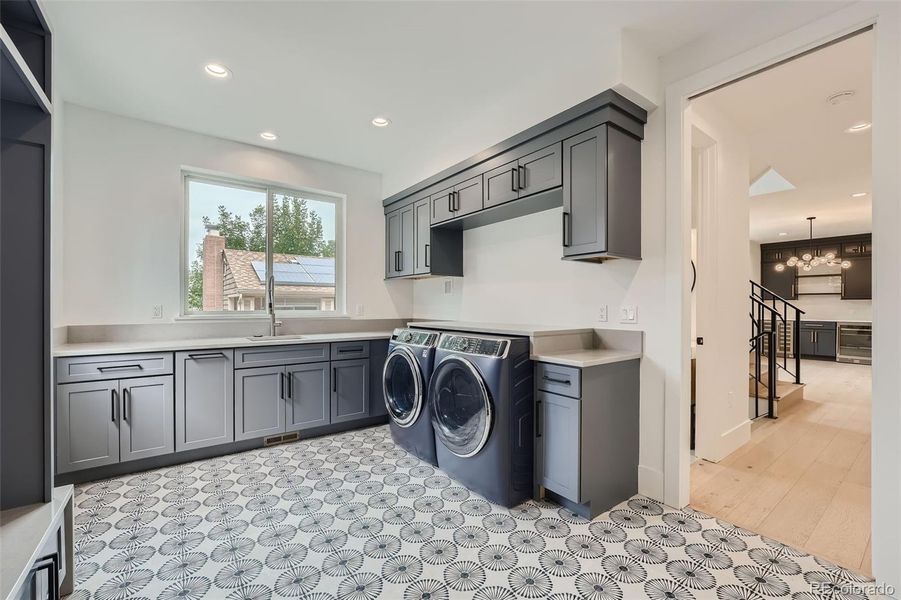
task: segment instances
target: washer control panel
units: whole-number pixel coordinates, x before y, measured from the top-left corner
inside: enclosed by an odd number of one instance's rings
[[[396,329],[392,336],[392,340],[408,345],[424,346],[429,347],[434,346],[438,337],[438,333],[426,331],[410,329]]]
[[[439,343],[439,348],[456,352],[488,356],[503,356],[508,343],[506,340],[490,338],[484,338],[460,335],[452,335],[444,334]]]

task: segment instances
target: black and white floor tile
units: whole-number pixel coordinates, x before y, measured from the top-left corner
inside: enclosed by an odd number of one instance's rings
[[[530,502],[509,510],[490,503],[393,445],[387,425],[192,463],[81,486],[76,489],[76,590],[71,599],[121,600],[127,598],[261,600],[284,598],[371,600],[378,598],[405,600],[444,599],[509,600],[539,598],[608,600],[648,598],[653,600],[790,598],[796,600],[820,598],[865,599],[860,590],[871,580],[733,525],[690,510],[678,512],[638,496],[590,522],[552,504]]]

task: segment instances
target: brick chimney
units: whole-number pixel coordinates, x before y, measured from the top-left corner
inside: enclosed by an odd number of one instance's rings
[[[223,290],[224,286],[224,261],[225,239],[219,232],[216,226],[208,225],[206,234],[203,240],[203,311],[220,311],[224,310]]]

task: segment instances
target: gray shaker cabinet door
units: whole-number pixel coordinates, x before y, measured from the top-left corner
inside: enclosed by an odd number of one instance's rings
[[[537,412],[539,416],[538,433],[540,437],[540,481],[542,486],[574,502],[580,502],[580,401],[575,399],[539,391],[537,395]]]
[[[430,272],[431,237],[431,229],[430,208],[429,199],[427,198],[415,203],[413,209],[415,250],[413,256],[414,263],[413,268],[414,274],[426,274]]]
[[[606,162],[607,128],[602,125],[563,141],[563,251],[564,257],[607,251],[606,225],[607,221],[607,183]]]
[[[454,208],[454,217],[457,217],[476,212],[483,209],[482,174],[459,184],[454,187],[454,191],[455,195],[452,203]]]
[[[57,392],[57,472],[62,473],[117,463],[119,459],[119,382],[114,380],[57,385]]]
[[[285,432],[286,377],[284,367],[261,367],[235,371],[235,440],[242,440],[258,438]]]
[[[303,430],[326,425],[330,423],[330,362],[301,365],[294,365],[286,367],[288,382],[287,398],[286,431]]]
[[[332,363],[331,422],[336,423],[359,419],[368,416],[369,406],[369,359],[337,361]]]
[[[400,211],[401,227],[401,243],[399,261],[400,270],[399,275],[403,276],[412,275],[414,271],[414,247],[415,249],[414,234],[415,227],[414,218],[414,207],[412,204]]]
[[[517,169],[517,162],[513,161],[487,172],[483,175],[484,195],[484,208],[496,206],[518,198],[519,194],[518,184],[519,176]]]
[[[120,458],[122,462],[172,453],[174,449],[174,409],[173,376],[163,376],[120,380]]]
[[[430,196],[431,216],[431,223],[434,224],[449,220],[455,216],[452,204],[452,200],[453,188],[448,188]]]
[[[562,182],[562,173],[561,144],[557,143],[525,156],[519,160],[519,175],[521,179],[518,183],[520,190],[520,196],[528,195],[559,187]]]
[[[175,450],[181,451],[212,446],[234,441],[234,408],[233,349],[184,352],[176,352]]]
[[[401,251],[402,238],[401,237],[401,211],[397,210],[386,215],[386,278],[396,277],[399,276],[400,267],[397,253]]]

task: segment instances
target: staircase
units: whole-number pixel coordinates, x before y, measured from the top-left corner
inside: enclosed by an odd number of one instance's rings
[[[799,344],[800,320],[804,311],[785,299],[754,281],[750,281],[750,302],[751,336],[749,340],[749,382],[750,416],[755,419],[760,417],[777,418],[779,412],[803,399],[804,385],[801,381]]]

